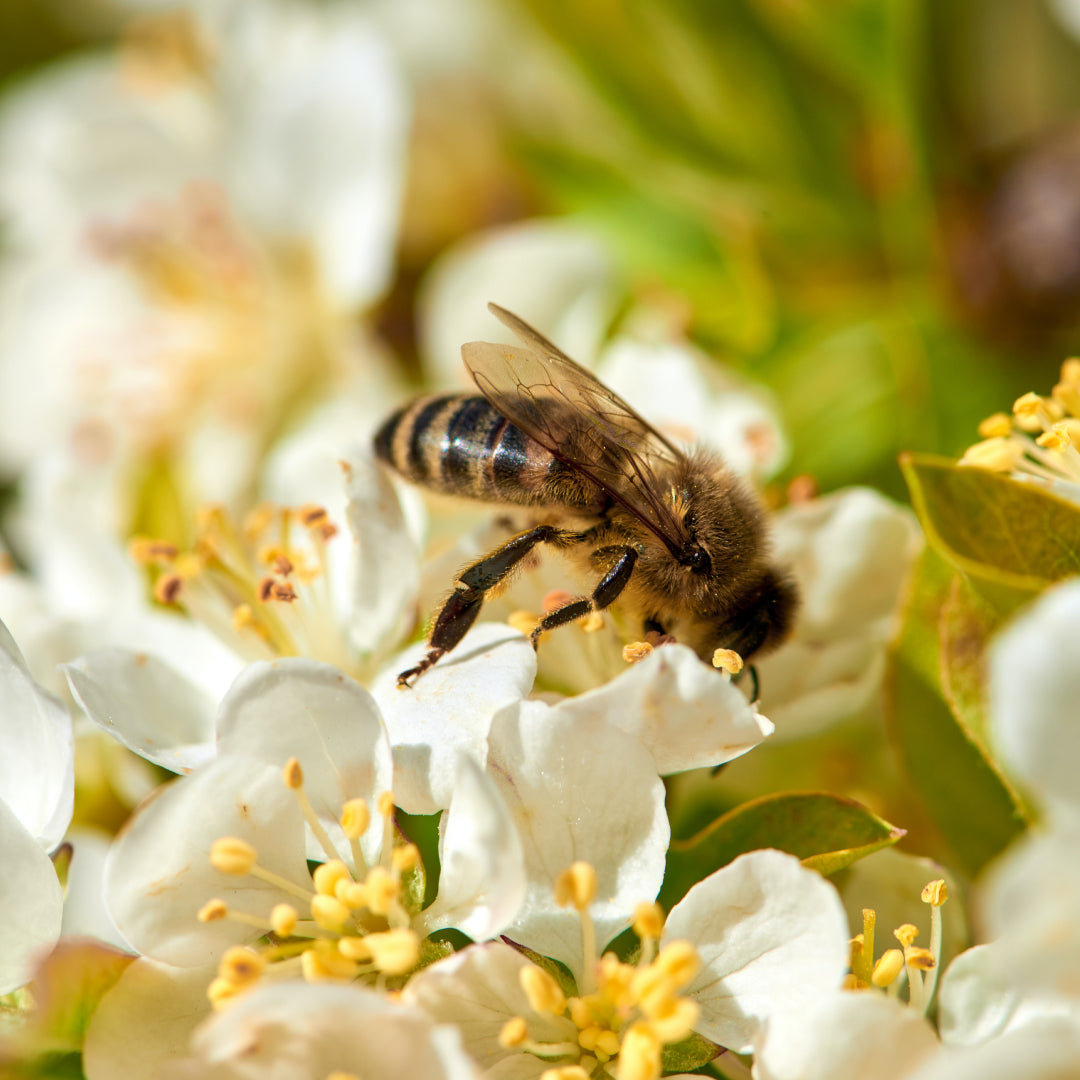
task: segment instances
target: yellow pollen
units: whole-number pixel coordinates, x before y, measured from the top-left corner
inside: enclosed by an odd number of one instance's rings
[[[210,862],[214,868],[224,873],[238,876],[248,874],[257,861],[257,851],[252,845],[237,837],[221,837],[212,844],[210,852]]]
[[[275,934],[284,938],[291,936],[296,926],[299,914],[295,907],[286,903],[279,903],[272,909],[270,917],[271,926]]]
[[[344,805],[340,823],[348,839],[358,839],[366,832],[370,824],[371,816],[369,807],[363,799],[355,798],[347,801]]]
[[[340,929],[348,922],[350,915],[349,908],[335,897],[320,894],[312,897],[310,904],[311,915],[317,925],[324,929],[335,931]]]
[[[292,573],[295,568],[293,563],[285,554],[279,554],[274,559],[273,566],[275,573],[282,577],[287,577]]]
[[[183,580],[178,573],[170,573],[161,576],[154,585],[153,593],[155,600],[162,604],[169,605],[175,604],[183,587]]]
[[[619,1054],[618,1080],[657,1080],[661,1074],[661,1058],[662,1044],[649,1024],[635,1022],[628,1030],[624,1036]]]
[[[357,963],[340,953],[332,942],[320,941],[301,955],[301,968],[304,978],[310,982],[319,982],[335,980],[350,980],[355,977],[358,971]]]
[[[1048,449],[1061,451],[1073,444],[1070,426],[1067,422],[1060,422],[1055,424],[1036,438],[1037,444]]]
[[[128,550],[132,560],[141,565],[164,565],[176,558],[178,551],[176,545],[165,541],[146,537],[135,537],[130,541]]]
[[[330,860],[315,868],[312,876],[316,892],[326,896],[336,896],[336,887],[339,882],[351,880],[351,876],[347,867],[342,860]]]
[[[212,1006],[216,1010],[243,991],[244,987],[238,985],[221,978],[214,978],[207,988],[207,996]]]
[[[286,787],[292,790],[297,790],[302,788],[304,780],[302,766],[297,758],[291,757],[287,762],[282,771],[282,777]]]
[[[1075,382],[1060,382],[1053,387],[1052,394],[1053,400],[1064,409],[1066,413],[1073,417],[1080,417],[1080,386]]]
[[[526,1021],[522,1017],[516,1016],[504,1023],[499,1035],[499,1044],[505,1049],[512,1049],[523,1045],[529,1038]]]
[[[876,987],[883,988],[892,984],[904,968],[904,956],[902,950],[893,948],[885,951],[874,965],[870,982]]]
[[[368,934],[364,940],[370,950],[375,964],[378,969],[388,975],[403,975],[415,968],[420,959],[420,943],[419,936],[409,928],[400,928],[384,932]]]
[[[635,934],[640,938],[659,938],[662,932],[664,923],[663,912],[659,905],[654,902],[642,902],[637,905],[634,912],[633,927]]]
[[[191,552],[187,552],[179,554],[174,562],[175,572],[185,579],[190,579],[199,575],[203,569],[203,562],[197,555]]]
[[[647,642],[642,641],[628,644],[623,647],[622,652],[622,657],[625,662],[629,664],[634,664],[644,659],[654,651],[654,647]]]
[[[197,914],[198,921],[205,923],[221,920],[228,915],[228,907],[226,903],[220,899],[213,899],[204,905]]]
[[[573,997],[568,1000],[567,1005],[570,1016],[576,1027],[583,1029],[591,1025],[593,1018],[591,1010],[588,1003],[583,999],[579,997]]]
[[[1008,472],[1014,469],[1023,456],[1023,449],[1009,438],[992,438],[975,444],[967,449],[959,462],[960,465],[975,467],[997,472]]]
[[[255,622],[254,616],[250,605],[246,604],[239,604],[234,608],[232,618],[233,629],[239,632],[254,626]]]
[[[373,914],[385,917],[399,897],[399,884],[386,868],[377,865],[370,870],[364,883],[367,907]]]
[[[342,880],[337,883],[334,894],[340,901],[353,910],[366,906],[368,894],[364,884],[349,880]]]
[[[338,939],[338,949],[346,958],[362,962],[370,962],[373,954],[364,937],[354,936],[348,936]]]
[[[701,959],[693,945],[687,941],[676,940],[663,947],[654,964],[662,971],[679,987],[687,986],[701,969]]]
[[[919,932],[917,927],[912,924],[903,924],[894,930],[894,937],[905,947],[909,947],[914,944]]]
[[[942,906],[948,897],[946,884],[944,879],[938,879],[927,884],[922,891],[921,897],[922,901],[936,907]]]
[[[361,1080],[361,1078],[355,1074],[339,1070],[335,1070],[326,1076],[326,1080]]]
[[[691,1035],[700,1017],[700,1008],[697,1003],[687,998],[675,998],[666,1002],[659,1008],[649,1014],[649,1021],[655,1033],[664,1045],[679,1042]]]
[[[297,511],[298,520],[304,525],[308,527],[318,526],[327,519],[328,515],[326,509],[320,506],[313,504],[306,504]]]
[[[590,1073],[580,1065],[567,1065],[545,1070],[540,1076],[539,1080],[590,1080]]]
[[[525,635],[529,635],[540,621],[540,617],[531,612],[523,611],[515,611],[508,616],[507,622],[512,628]]]
[[[264,957],[252,949],[244,946],[233,946],[226,950],[219,964],[218,977],[237,986],[243,986],[255,981],[261,976],[266,967],[266,961]]]
[[[1008,437],[1012,431],[1012,418],[1007,414],[1000,412],[992,415],[981,421],[978,426],[978,434],[984,439]]]
[[[1029,418],[1036,417],[1044,405],[1043,399],[1032,391],[1023,395],[1014,402],[1013,413],[1019,418]]]
[[[416,868],[420,863],[420,856],[419,849],[413,844],[409,843],[396,848],[392,855],[392,864],[394,869],[401,873],[406,873]]]
[[[555,980],[549,973],[534,965],[528,965],[519,971],[519,980],[530,1006],[534,1012],[559,1016],[566,1010],[567,1002],[565,995]]]
[[[274,582],[270,591],[270,596],[273,600],[285,603],[291,603],[297,599],[297,594],[293,586],[287,582]]]
[[[556,879],[554,889],[556,903],[560,906],[573,906],[579,911],[583,911],[594,901],[597,891],[597,877],[595,869],[588,862],[578,861],[562,872]]]
[[[379,795],[376,804],[378,811],[384,818],[389,819],[393,817],[395,808],[393,793],[389,791],[385,791]]]
[[[1061,369],[1061,381],[1080,385],[1080,358],[1067,358],[1063,363]]]
[[[936,959],[930,950],[922,947],[912,947],[906,950],[905,960],[908,966],[921,971],[928,971],[936,967]]]
[[[271,599],[275,583],[272,577],[266,576],[260,580],[256,588],[256,593],[260,602],[266,603]]]
[[[579,626],[582,631],[586,633],[596,633],[603,629],[605,622],[603,612],[594,610],[585,615],[579,622]]]
[[[742,671],[744,664],[741,656],[734,650],[719,648],[714,651],[712,658],[712,665],[716,668],[733,675]]]

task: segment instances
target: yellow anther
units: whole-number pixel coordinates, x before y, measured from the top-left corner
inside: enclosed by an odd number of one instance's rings
[[[623,1038],[619,1056],[618,1080],[657,1080],[661,1074],[661,1061],[662,1045],[650,1025],[636,1021],[627,1031]]]
[[[588,1002],[580,997],[572,997],[567,1001],[567,1006],[570,1016],[576,1027],[583,1029],[591,1025],[594,1019]]]
[[[233,609],[232,620],[233,629],[239,632],[252,627],[255,625],[255,618],[251,607],[247,604],[239,604]]]
[[[350,880],[342,880],[337,882],[334,894],[339,900],[351,909],[357,909],[366,906],[368,894],[364,884]]]
[[[266,968],[266,961],[264,957],[252,949],[244,946],[234,946],[227,949],[220,960],[217,976],[237,986],[247,985],[259,978]]]
[[[308,527],[313,527],[318,526],[325,522],[328,516],[326,509],[321,506],[314,504],[307,504],[297,509],[297,516],[299,521],[304,525]]]
[[[392,864],[395,870],[401,873],[407,873],[420,865],[420,855],[419,850],[414,844],[408,843],[394,849],[392,856]]]
[[[174,567],[177,574],[184,579],[190,579],[199,575],[203,569],[203,564],[200,558],[195,554],[191,552],[187,552],[179,554],[174,562]]]
[[[1038,395],[1033,392],[1028,392],[1017,399],[1013,406],[1013,414],[1019,418],[1028,418],[1037,417],[1040,410],[1044,408],[1044,400]]]
[[[385,917],[390,911],[393,904],[397,901],[400,894],[399,884],[391,874],[384,867],[376,866],[370,870],[364,883],[367,907],[373,914]]]
[[[1080,416],[1080,385],[1075,382],[1067,382],[1063,381],[1055,385],[1052,390],[1053,400],[1064,409],[1066,413],[1074,417]]]
[[[918,936],[919,930],[914,924],[902,924],[893,931],[895,938],[905,947],[909,947],[913,945]]]
[[[371,961],[373,954],[364,937],[356,936],[345,936],[338,940],[338,949],[344,956],[355,961],[366,962]]]
[[[249,873],[257,861],[257,850],[249,843],[237,837],[222,837],[212,843],[210,853],[210,862],[213,867],[223,873],[240,876]]]
[[[269,597],[264,597],[264,599],[272,599],[279,602],[290,603],[297,599],[297,594],[293,586],[287,582],[273,582],[269,591]]]
[[[512,628],[525,635],[529,635],[540,621],[540,617],[533,613],[519,610],[511,613],[507,618],[507,622]]]
[[[596,1050],[601,1037],[607,1029],[601,1027],[595,1024],[593,1024],[579,1031],[578,1038],[579,1045],[584,1049],[592,1052]]]
[[[287,577],[294,571],[295,566],[292,560],[286,554],[280,553],[275,556],[273,563],[273,569],[275,573],[282,577]]]
[[[859,991],[867,988],[867,984],[854,973],[850,973],[845,975],[842,981],[842,989],[848,991]]]
[[[169,563],[178,556],[177,546],[166,541],[145,537],[135,537],[130,541],[128,550],[132,560],[142,565],[164,565]]]
[[[647,642],[642,641],[630,643],[624,646],[622,650],[622,657],[624,661],[629,664],[634,664],[639,662],[651,654],[654,650],[653,646]]]
[[[908,948],[905,953],[905,961],[908,966],[921,971],[932,970],[938,964],[934,955],[929,949],[915,946]]]
[[[1061,369],[1061,381],[1080,385],[1080,358],[1068,358],[1063,363]]]
[[[285,784],[290,790],[296,790],[302,787],[304,782],[304,778],[302,766],[297,758],[291,757],[282,769],[282,777]]]
[[[941,907],[948,898],[947,886],[944,879],[938,879],[927,884],[922,891],[921,897],[922,901],[935,907]]]
[[[554,889],[556,903],[560,906],[572,906],[579,911],[585,910],[595,899],[597,891],[597,877],[595,869],[587,862],[577,861],[557,876]]]
[[[714,651],[712,658],[712,665],[716,668],[733,675],[742,671],[744,665],[742,657],[734,650],[719,648]]]
[[[242,992],[245,988],[221,978],[214,978],[207,988],[207,996],[213,1008],[219,1008]]]
[[[1045,448],[1059,451],[1073,445],[1072,432],[1067,422],[1060,422],[1055,424],[1036,438],[1037,444]]]
[[[689,984],[701,969],[701,958],[692,944],[683,940],[676,940],[663,947],[654,964],[667,975],[676,986],[683,987]]]
[[[640,902],[634,910],[633,929],[638,938],[659,938],[663,930],[664,920],[663,912],[660,906],[654,902]]]
[[[691,1035],[700,1017],[700,1008],[697,1003],[687,998],[675,998],[667,1001],[660,1008],[649,1014],[649,1021],[655,1033],[663,1044],[678,1043]]]
[[[602,612],[594,610],[590,612],[581,619],[578,624],[581,630],[586,633],[595,633],[600,631],[604,628],[605,622],[604,616]]]
[[[548,1069],[541,1073],[539,1080],[590,1080],[590,1073],[580,1065],[567,1065]]]
[[[344,805],[340,822],[347,838],[356,839],[362,836],[367,830],[370,824],[371,816],[370,810],[366,800],[355,798],[347,801]]]
[[[310,903],[311,916],[319,927],[329,930],[339,930],[348,922],[350,915],[349,908],[335,897],[320,894],[313,897]]]
[[[204,905],[197,914],[197,918],[199,922],[206,923],[217,921],[226,917],[228,913],[228,906],[222,899],[213,899]]]
[[[554,978],[549,973],[534,965],[529,965],[522,968],[519,973],[519,982],[531,1008],[537,1013],[561,1016],[568,1006],[565,995]]]
[[[385,791],[379,795],[376,803],[378,811],[382,817],[389,819],[393,817],[395,808],[393,792],[389,791]]]
[[[361,1078],[355,1074],[339,1070],[335,1070],[326,1076],[326,1080],[361,1080]]]
[[[619,1053],[620,1043],[618,1034],[614,1030],[606,1029],[599,1032],[591,1051],[602,1061],[612,1058]]]
[[[317,893],[327,896],[336,896],[336,887],[339,882],[352,880],[350,873],[344,862],[340,860],[330,860],[315,868],[312,876],[315,889]]]
[[[985,439],[1006,437],[1012,433],[1012,418],[1004,413],[998,412],[982,420],[978,426],[978,434]]]
[[[155,599],[160,603],[170,605],[176,602],[183,588],[183,579],[178,573],[169,573],[161,576],[154,585],[153,594]]]
[[[301,954],[301,970],[304,977],[308,982],[321,982],[333,980],[352,980],[358,972],[357,963],[341,954],[331,942],[317,942],[315,946]]]
[[[904,956],[902,950],[893,948],[885,951],[874,965],[871,980],[872,984],[877,987],[883,988],[892,984],[904,968]]]
[[[967,449],[959,462],[960,465],[975,467],[997,472],[1011,472],[1023,457],[1023,448],[1011,439],[1003,438],[992,438],[975,444]]]
[[[379,970],[388,975],[403,975],[415,968],[420,958],[420,940],[416,932],[405,927],[384,932],[368,934],[364,940],[371,952],[374,963]]]
[[[522,1017],[514,1016],[504,1024],[499,1035],[499,1044],[505,1049],[512,1049],[520,1046],[527,1042],[529,1037],[526,1021]]]
[[[257,506],[248,513],[242,522],[242,528],[245,538],[251,543],[272,525],[277,515],[277,509],[275,505],[270,503],[264,503]]]
[[[271,927],[275,934],[281,937],[288,937],[292,935],[300,915],[294,906],[286,903],[279,903],[272,909],[270,917]]]

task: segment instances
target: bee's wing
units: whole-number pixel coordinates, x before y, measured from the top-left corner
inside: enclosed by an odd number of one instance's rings
[[[673,553],[683,549],[688,540],[687,530],[673,509],[654,466],[676,466],[684,460],[683,455],[610,389],[517,316],[493,304],[488,307],[523,341],[525,348],[475,341],[462,346],[463,360],[481,392],[496,409],[558,458],[595,482],[643,522]]]

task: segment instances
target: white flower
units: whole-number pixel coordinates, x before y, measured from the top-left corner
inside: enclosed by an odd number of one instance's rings
[[[5,751],[0,756],[0,864],[5,868],[0,876],[0,993],[6,993],[26,983],[40,954],[55,943],[61,928],[62,890],[48,853],[58,846],[71,819],[74,789],[73,752],[70,716],[62,704],[35,684],[15,643],[4,625],[0,622],[0,730]]]

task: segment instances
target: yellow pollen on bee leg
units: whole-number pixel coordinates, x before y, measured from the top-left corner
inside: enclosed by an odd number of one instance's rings
[[[625,662],[629,664],[636,664],[650,655],[654,651],[654,647],[650,643],[643,641],[626,644],[622,650],[622,657]]]
[[[714,651],[712,658],[712,666],[730,675],[737,674],[742,671],[744,664],[742,657],[736,652],[730,649],[719,648]]]

